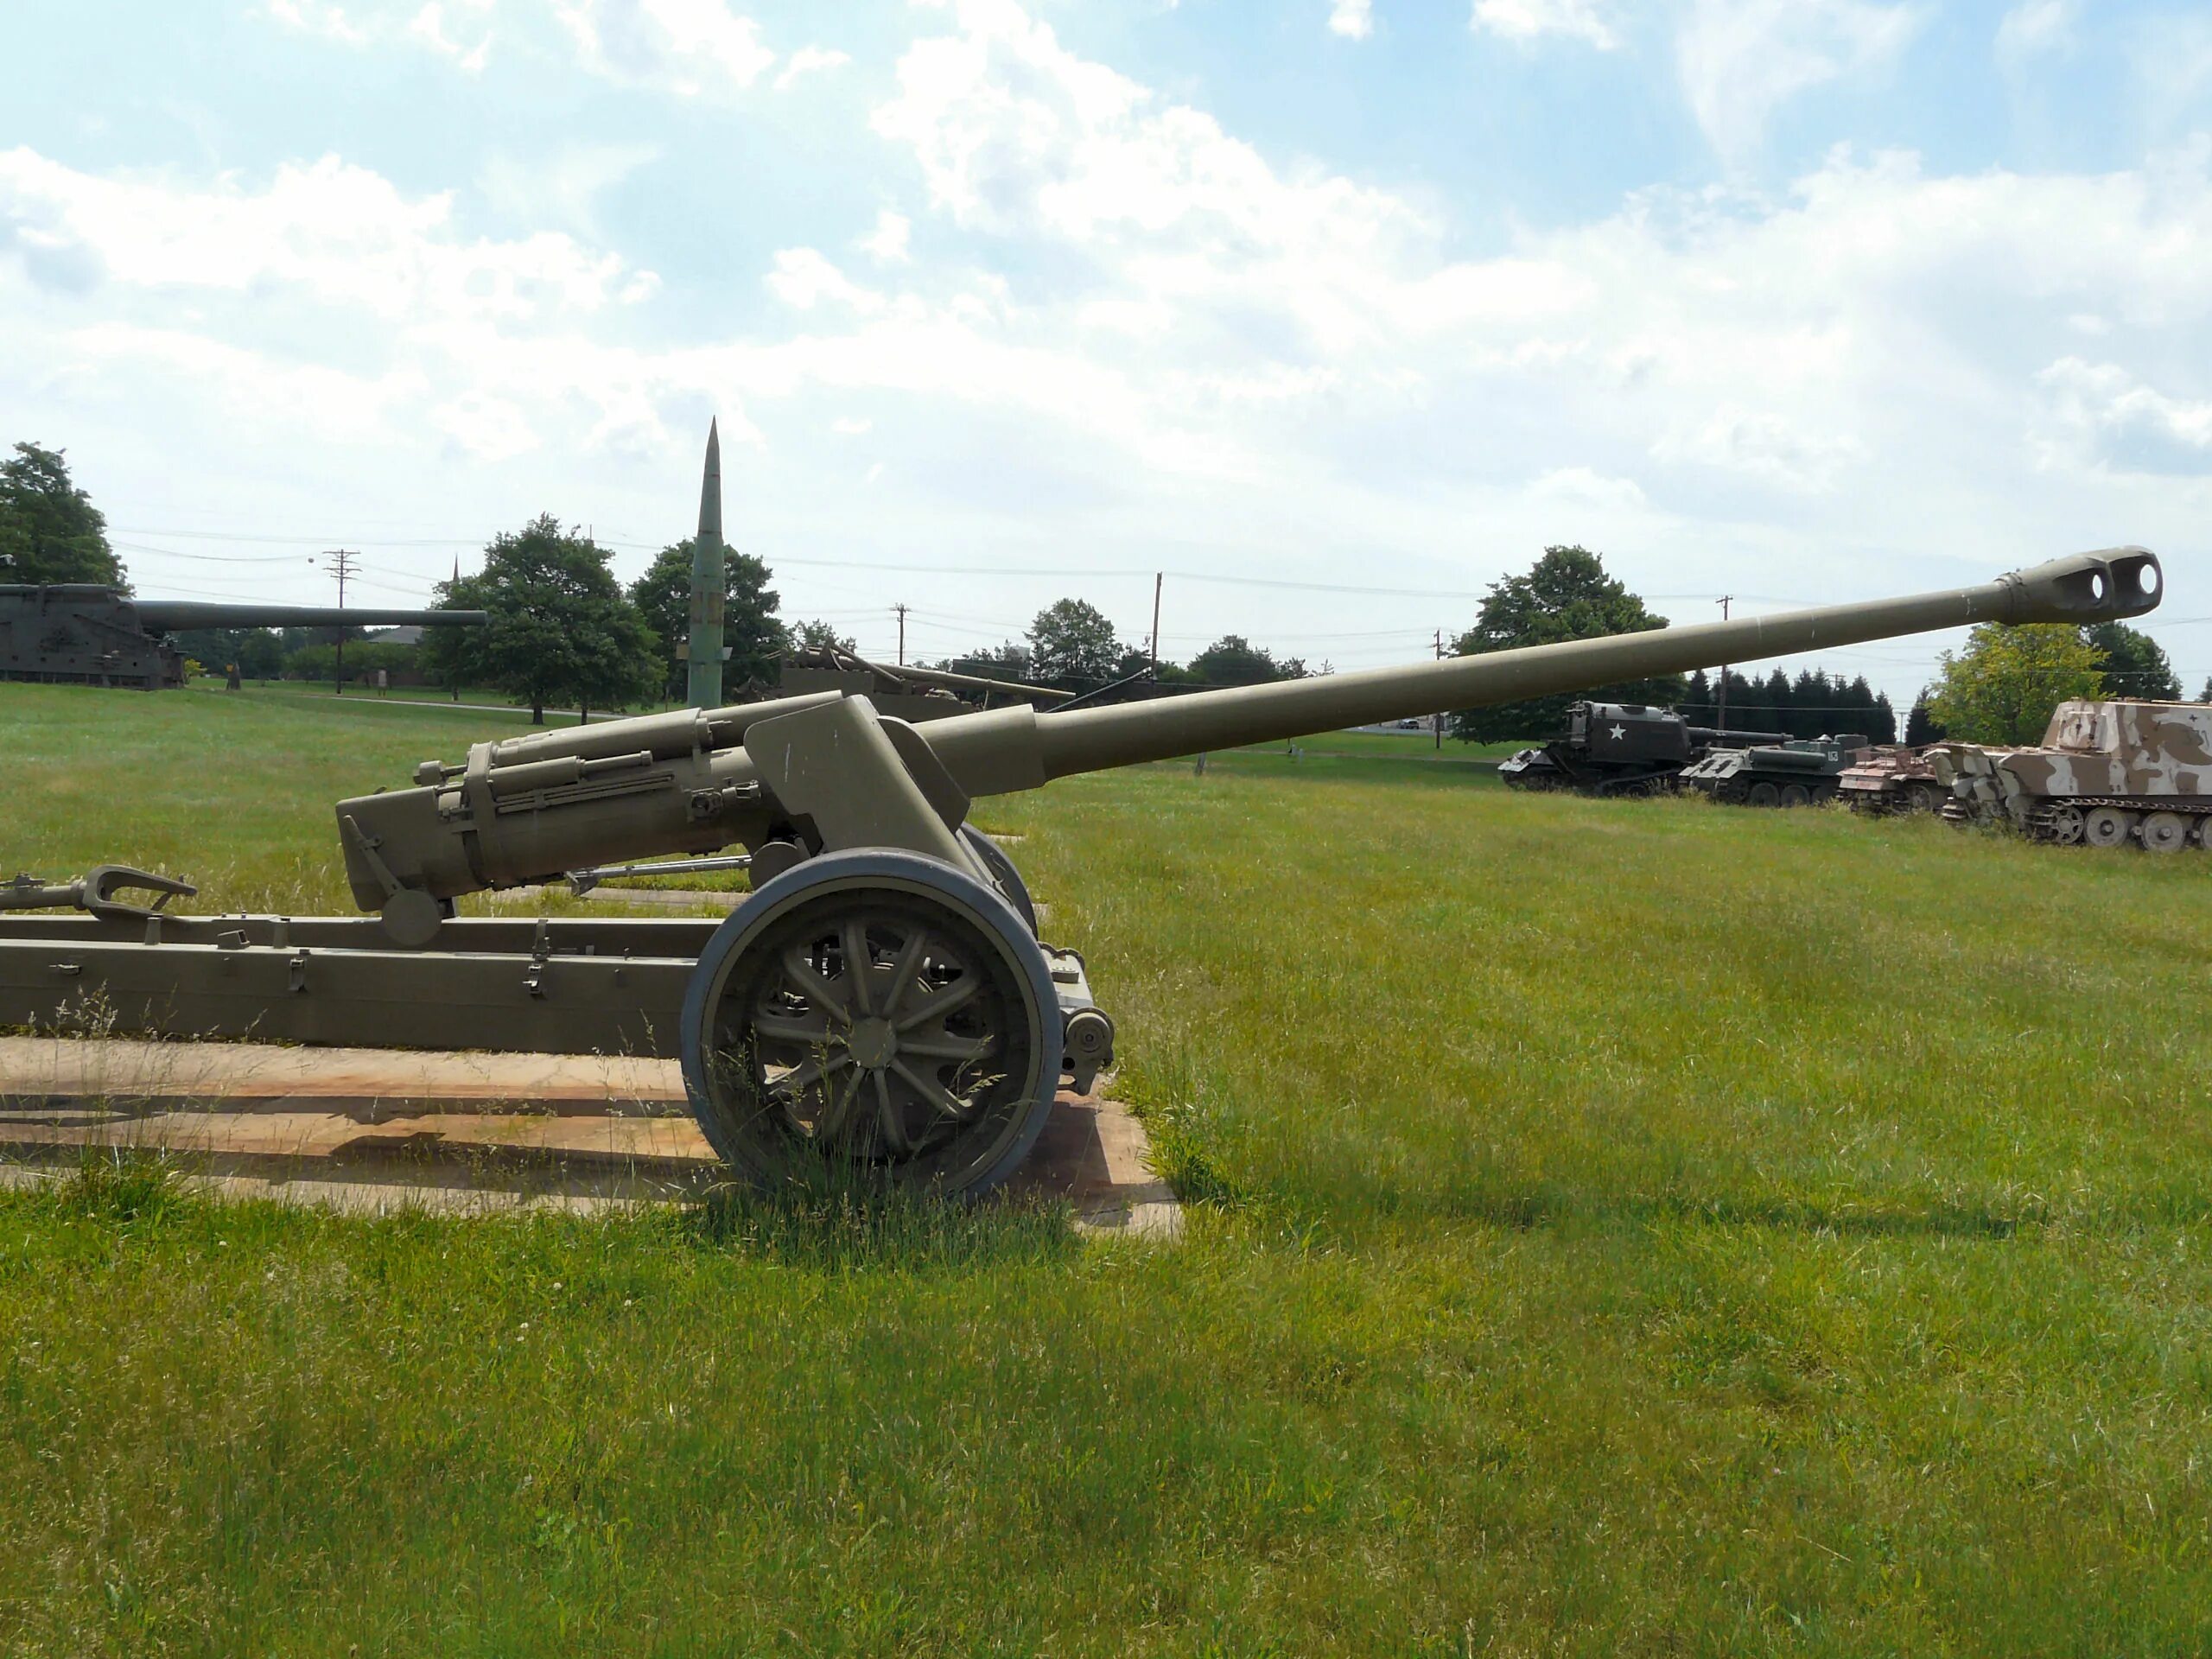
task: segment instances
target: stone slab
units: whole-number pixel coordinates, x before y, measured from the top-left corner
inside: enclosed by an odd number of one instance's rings
[[[444,1053],[225,1044],[0,1038],[0,1179],[29,1179],[73,1163],[87,1147],[136,1147],[175,1154],[214,1190],[368,1211],[408,1206],[500,1209],[541,1205],[586,1209],[699,1196],[725,1177],[689,1113],[676,1061],[528,1054]],[[1032,1156],[1007,1192],[1068,1201],[1084,1231],[1160,1236],[1179,1231],[1181,1212],[1172,1190],[1151,1173],[1143,1126],[1117,1102],[1062,1093]]]

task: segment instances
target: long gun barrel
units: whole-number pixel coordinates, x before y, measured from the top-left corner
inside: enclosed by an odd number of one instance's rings
[[[429,608],[331,607],[194,601],[131,601],[140,626],[154,634],[191,630],[274,627],[436,626],[482,626],[489,620],[486,612]]]
[[[689,710],[476,746],[461,766],[424,762],[415,787],[340,802],[337,812],[351,887],[363,906],[392,915],[395,899],[418,925],[425,906],[474,891],[555,878],[569,869],[648,855],[782,843],[796,853],[889,845],[962,861],[957,833],[971,798],[1039,787],[1052,778],[1714,666],[1982,622],[2081,624],[2143,614],[2159,602],[2162,576],[2155,555],[2132,546],[2058,560],[1974,587],[1113,706],[1053,711],[1018,705],[913,725],[878,717],[865,699],[826,693],[711,710]]]

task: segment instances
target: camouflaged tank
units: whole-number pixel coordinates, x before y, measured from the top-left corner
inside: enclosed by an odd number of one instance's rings
[[[1938,746],[1938,765],[1952,777],[1954,798],[1944,814],[1956,821],[2012,822],[2032,837],[2066,845],[2116,846],[2132,842],[2156,853],[2212,848],[2212,704],[2083,700],[2059,704],[2040,747],[2008,750],[1953,744]]]
[[[1937,811],[1949,795],[1949,790],[1938,775],[1927,747],[1882,745],[1863,751],[1837,775],[1838,797],[1855,810],[1877,814]]]

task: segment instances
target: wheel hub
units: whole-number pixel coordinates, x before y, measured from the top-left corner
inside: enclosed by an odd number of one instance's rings
[[[855,1063],[866,1070],[880,1071],[887,1066],[897,1054],[899,1047],[897,1035],[890,1020],[879,1017],[868,1017],[855,1021],[845,1045]]]

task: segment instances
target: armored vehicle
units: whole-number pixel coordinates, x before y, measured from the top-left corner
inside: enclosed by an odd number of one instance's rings
[[[1950,792],[1939,776],[1927,746],[1882,745],[1863,751],[1837,775],[1837,794],[1855,810],[1876,814],[1937,811]]]
[[[1498,775],[1509,786],[1529,790],[1572,789],[1588,794],[1645,795],[1673,788],[1683,768],[1714,749],[1787,741],[1786,734],[1723,731],[1690,725],[1676,712],[1652,706],[1578,702],[1568,707],[1566,732],[1542,747],[1522,749],[1498,765]]]
[[[868,696],[880,713],[911,721],[927,721],[969,712],[971,706],[957,693],[980,694],[985,702],[996,696],[1048,704],[1071,700],[1076,695],[1066,690],[927,669],[880,664],[840,649],[802,648],[785,652],[780,662],[779,688],[785,696],[831,692]]]
[[[1020,872],[966,821],[972,801],[1077,774],[1942,627],[2135,616],[2158,603],[2156,557],[2132,548],[2056,561],[1973,588],[1106,706],[1039,709],[1026,702],[913,724],[835,690],[727,708],[683,710],[475,744],[460,761],[424,760],[406,786],[340,801],[335,820],[347,881],[367,917],[179,916],[164,908],[183,883],[107,866],[75,882],[0,885],[0,910],[74,909],[78,915],[0,915],[0,1026],[58,1027],[94,1013],[101,1029],[283,1042],[679,1056],[691,1107],[710,1143],[745,1180],[768,1184],[826,1154],[928,1192],[978,1192],[1009,1175],[1036,1141],[1064,1077],[1084,1090],[1114,1052],[1113,1021],[1095,1004],[1082,957],[1039,940]],[[645,855],[707,854],[742,844],[753,889],[724,920],[456,915],[462,897]]]
[[[1765,806],[1798,807],[1824,802],[1835,797],[1840,771],[1869,746],[1866,736],[1853,734],[1741,749],[1714,751],[1683,771],[1681,780],[1726,804]]]
[[[1936,761],[1955,780],[1946,815],[1958,821],[2008,822],[2036,838],[2066,845],[2113,847],[2132,842],[2154,853],[2212,848],[2212,704],[2081,700],[2058,705],[2039,747],[2007,751],[1953,743],[1937,747]]]
[[[139,600],[112,588],[92,584],[0,585],[0,680],[92,684],[151,690],[183,684],[183,657],[167,640],[171,632],[205,628],[365,626],[467,626],[485,623],[486,613],[428,609],[347,608]]]

